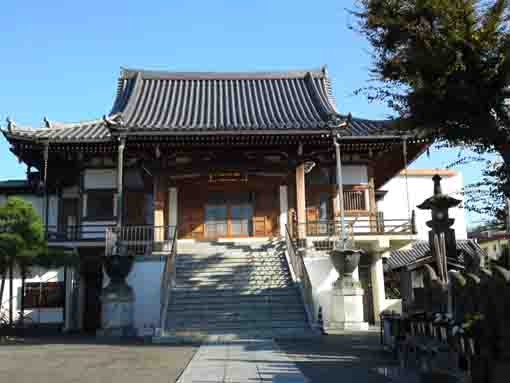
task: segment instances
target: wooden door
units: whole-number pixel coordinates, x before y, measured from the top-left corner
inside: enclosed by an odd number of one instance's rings
[[[147,223],[145,219],[146,215],[145,208],[146,210],[145,192],[141,191],[125,191],[124,212],[124,223],[127,225],[144,225]]]
[[[264,192],[256,192],[255,208],[254,221],[253,226],[254,236],[272,236],[277,229],[278,203],[278,194],[275,190],[271,189]]]
[[[179,200],[178,204],[179,216],[179,237],[184,238],[204,239],[205,235],[204,222],[204,208],[205,200],[203,191],[200,187],[194,186],[196,187],[184,187],[178,192]]]

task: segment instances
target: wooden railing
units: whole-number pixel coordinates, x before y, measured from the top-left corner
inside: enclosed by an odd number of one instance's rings
[[[413,220],[405,218],[401,219],[385,219],[381,215],[353,217],[345,217],[346,230],[354,236],[371,235],[384,235],[411,234],[415,233],[414,229]],[[340,222],[331,220],[323,220],[319,221],[312,221],[297,225],[305,225],[307,236],[332,236],[339,235],[341,230]]]
[[[315,309],[313,300],[312,285],[310,278],[307,271],[306,266],[302,257],[298,252],[296,240],[292,237],[287,225],[286,227],[285,238],[289,264],[293,280],[298,286],[304,303],[308,321],[313,330],[316,326],[315,315]]]
[[[346,211],[366,211],[367,207],[366,190],[344,190],[343,195],[344,203],[344,207]]]
[[[349,216],[345,217],[345,226],[346,238],[349,240],[356,240],[356,237],[375,235],[412,235],[416,233],[414,218],[414,212],[411,219],[384,219],[382,212],[375,215],[359,216]],[[292,226],[292,232],[295,238],[304,239],[304,233],[309,239],[313,238],[314,247],[318,250],[330,250],[334,247],[334,243],[340,239],[341,235],[341,223],[336,220],[325,220],[311,221],[304,223],[298,223],[294,220]]]
[[[162,277],[160,298],[161,296],[160,321],[160,326],[161,330],[165,329],[166,325],[168,310],[169,301],[171,296],[172,290],[175,287],[176,271],[177,243],[177,227],[175,227],[173,232],[171,250],[169,254],[165,259],[165,262]]]
[[[105,237],[105,252],[107,256],[115,253],[137,255],[149,255],[155,252],[160,252],[167,253],[171,251],[171,247],[175,236],[175,226],[162,226],[140,225],[129,225],[120,227],[115,226],[106,228]]]

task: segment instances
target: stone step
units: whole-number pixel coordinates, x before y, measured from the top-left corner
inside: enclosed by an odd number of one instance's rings
[[[192,311],[168,312],[168,322],[183,321],[187,321],[190,323],[205,323],[221,321],[222,322],[250,321],[300,321],[298,322],[306,321],[306,317],[304,312],[291,311],[288,314],[281,311],[277,312],[273,312],[267,309],[259,310],[260,312],[256,314],[252,311],[246,312],[224,311],[219,310],[215,311],[206,311],[196,312]]]
[[[204,288],[208,289],[212,288],[219,289],[241,289],[254,288],[263,289],[285,287],[293,286],[290,280],[275,280],[271,281],[257,280],[245,280],[231,281],[209,280],[195,280],[193,281],[184,281],[175,283],[175,288],[179,289],[188,288],[192,289],[197,288]]]
[[[236,243],[198,243],[179,245],[176,263],[176,284],[171,293],[167,324],[168,334],[188,336],[216,336],[254,334],[258,337],[264,334],[272,338],[279,334],[306,334],[310,332],[303,304],[294,283],[291,278],[285,255],[281,251],[281,242],[269,243],[265,241],[255,245]]]
[[[300,320],[306,320],[304,309],[295,307],[286,311],[282,309],[278,310],[270,307],[256,306],[258,310],[240,310],[234,307],[228,307],[216,306],[214,307],[204,307],[200,309],[192,308],[186,310],[182,308],[173,308],[169,310],[168,315],[169,320],[183,319],[200,322],[206,321],[227,320]]]
[[[255,294],[259,291],[265,289],[286,288],[291,285],[283,283],[281,284],[277,284],[267,285],[261,286],[257,284],[245,284],[229,285],[215,284],[181,285],[177,285],[174,290],[177,291],[187,290],[192,291],[213,290],[229,290],[234,291],[242,289],[251,291],[249,292]]]
[[[264,339],[292,340],[297,341],[310,340],[320,335],[315,334],[308,329],[297,329],[274,329],[262,331],[251,330],[235,331],[218,331],[202,332],[194,330],[189,331],[181,330],[177,332],[165,330],[160,336],[153,337],[152,341],[156,344],[199,344],[205,342],[209,344],[213,343],[224,344],[222,343],[241,340]]]
[[[205,269],[201,270],[177,270],[177,278],[201,277],[205,276],[224,277],[228,277],[247,278],[255,276],[260,278],[271,277],[276,277],[284,275],[290,277],[289,273],[282,270],[235,270],[213,269]]]
[[[239,264],[254,265],[279,265],[283,266],[287,262],[283,259],[268,257],[267,258],[261,257],[222,257],[218,256],[210,257],[199,257],[195,256],[191,257],[185,257],[178,254],[176,261],[176,265],[178,266],[205,265],[203,266],[218,265],[230,265],[234,266]]]
[[[177,252],[177,256],[190,257],[188,256],[207,257],[219,256],[232,257],[266,257],[280,257],[284,254],[277,250],[260,250],[254,249],[234,250],[214,248],[206,249],[194,249],[178,250]]]
[[[196,320],[192,321],[190,318],[176,319],[169,318],[168,323],[171,327],[177,329],[181,328],[210,329],[218,329],[216,330],[225,329],[259,329],[282,328],[288,327],[291,328],[305,328],[308,326],[305,319],[299,320],[274,320],[266,319],[252,320],[248,318],[244,319],[242,318],[234,320],[235,319],[212,319],[208,321],[206,320]]]
[[[233,312],[242,313],[256,312],[290,313],[304,313],[304,307],[297,302],[289,302],[261,301],[256,303],[252,302],[202,302],[199,306],[194,302],[187,303],[182,301],[179,305],[170,306],[169,311],[176,313],[179,312],[185,313],[192,312],[210,312],[215,313],[220,312],[229,313]]]
[[[258,307],[260,305],[265,305],[269,302],[276,307],[280,306],[289,307],[302,307],[301,297],[295,296],[289,296],[287,297],[262,297],[232,298],[227,297],[216,299],[206,299],[199,297],[173,297],[172,301],[178,309],[180,306],[191,307],[198,305],[210,305],[208,306],[221,305],[223,307],[238,306],[244,304]]]
[[[188,271],[205,271],[212,270],[237,272],[238,271],[258,271],[263,272],[264,270],[273,271],[286,271],[288,270],[287,266],[283,264],[273,263],[258,264],[256,263],[229,263],[223,262],[221,263],[213,263],[209,264],[199,263],[182,263],[176,265],[176,270],[179,271],[181,270],[185,272]]]
[[[283,280],[288,281],[292,281],[291,277],[280,274],[266,275],[249,274],[245,275],[229,274],[222,274],[211,273],[207,274],[198,275],[196,274],[182,275],[175,279],[177,283],[181,282],[192,281],[190,282],[200,281],[221,282],[223,283],[243,281],[255,281],[264,282],[279,281]]]
[[[176,305],[193,304],[229,304],[236,305],[245,303],[255,305],[262,303],[272,302],[275,305],[302,305],[301,297],[297,295],[275,296],[266,295],[262,296],[253,295],[235,296],[209,297],[188,295],[184,296],[178,296],[174,294],[171,299]]]
[[[271,289],[216,289],[214,288],[198,290],[190,290],[188,291],[184,289],[173,290],[171,296],[173,297],[198,296],[206,298],[213,297],[223,298],[224,297],[237,297],[235,296],[243,297],[250,296],[254,297],[277,296],[297,296],[298,293],[295,287],[291,286]]]
[[[244,280],[225,280],[203,279],[198,279],[196,280],[189,280],[177,281],[175,285],[176,288],[187,288],[185,287],[194,288],[201,287],[206,288],[229,289],[240,288],[238,289],[247,288],[271,288],[288,287],[292,286],[292,281],[283,279],[279,280],[274,279],[270,280],[259,280],[255,279],[251,280],[246,279]]]
[[[264,253],[277,254],[280,250],[276,248],[250,247],[236,247],[214,246],[195,246],[193,247],[182,247],[177,249],[177,254],[208,254],[213,253],[236,254]]]

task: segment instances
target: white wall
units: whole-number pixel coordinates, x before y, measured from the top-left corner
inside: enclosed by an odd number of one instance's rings
[[[151,327],[155,328],[160,327],[160,323],[161,281],[164,262],[157,258],[154,260],[136,262],[132,270],[127,279],[127,283],[134,289],[135,295],[134,320],[134,326],[138,331],[145,327]]]
[[[84,189],[116,189],[116,169],[86,169],[84,173]]]
[[[364,184],[368,184],[368,174],[366,165],[342,165],[342,177],[343,181],[342,184],[351,185]]]
[[[428,232],[430,229],[426,226],[426,222],[431,219],[430,211],[418,209],[416,206],[433,195],[433,183],[431,175],[423,176],[408,175],[408,179],[410,208],[415,210],[416,216],[417,239],[424,240],[428,240]],[[379,211],[383,211],[385,219],[404,219],[408,217],[408,209],[405,177],[402,174],[393,178],[380,189],[388,191],[383,200],[378,203],[378,207]],[[463,186],[463,181],[461,173],[454,176],[442,176],[441,184],[443,193],[448,194],[457,199],[464,199],[460,193]],[[463,207],[450,208],[450,217],[455,219],[454,227],[457,239],[467,239],[467,232]]]
[[[63,308],[43,308],[41,309],[25,309],[25,316],[28,316],[33,322],[40,323],[56,323],[63,322]],[[55,270],[49,270],[38,268],[33,268],[30,274],[30,277],[26,279],[26,282],[59,282],[64,281],[64,273],[63,269]],[[19,311],[21,307],[21,279],[18,272],[15,270],[13,282],[13,293],[14,297],[13,302],[13,319],[16,320],[19,318]],[[10,301],[9,279],[6,277],[3,296],[1,300],[0,311],[5,320],[9,318],[9,299]]]
[[[156,328],[160,327],[161,278],[165,262],[158,257],[152,259],[137,260],[134,264],[132,269],[128,276],[126,281],[132,288],[135,294],[134,309],[134,326],[139,334],[144,327],[149,327]],[[109,281],[108,277],[104,275],[104,287],[108,285]]]
[[[314,309],[313,317],[317,320],[319,307],[322,307],[322,314],[325,327],[327,327],[329,323],[329,319],[333,316],[329,311],[331,307],[331,292],[333,287],[333,283],[337,280],[338,274],[334,268],[329,258],[324,256],[317,256],[315,257],[304,257],[305,264],[312,286]]]

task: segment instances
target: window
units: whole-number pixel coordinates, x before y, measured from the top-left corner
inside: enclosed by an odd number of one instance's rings
[[[24,299],[24,305],[25,309],[48,308],[60,308],[64,306],[65,300],[65,289],[64,282],[28,282],[25,284]]]
[[[112,219],[114,216],[114,193],[111,191],[89,191],[87,194],[87,219]]]

